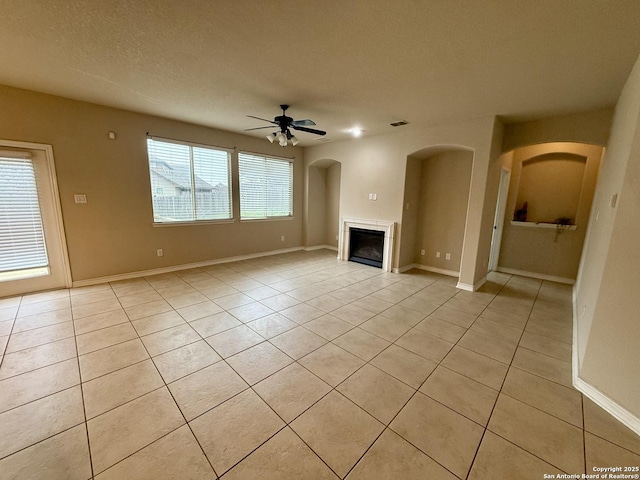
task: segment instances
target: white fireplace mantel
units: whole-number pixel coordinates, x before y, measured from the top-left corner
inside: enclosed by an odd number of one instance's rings
[[[349,258],[350,232],[350,228],[357,228],[384,232],[384,243],[382,269],[387,272],[392,272],[392,261],[394,249],[395,237],[395,222],[376,220],[352,218],[343,217],[341,224],[341,228],[339,237],[338,254],[338,259],[347,261]]]

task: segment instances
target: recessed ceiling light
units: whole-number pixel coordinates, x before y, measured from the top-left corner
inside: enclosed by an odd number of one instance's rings
[[[360,127],[353,127],[350,131],[353,137],[357,138],[361,136],[363,131]]]

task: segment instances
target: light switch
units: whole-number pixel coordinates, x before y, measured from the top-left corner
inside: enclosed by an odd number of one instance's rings
[[[74,196],[74,200],[76,204],[85,204],[87,203],[87,199],[86,194],[75,194]]]

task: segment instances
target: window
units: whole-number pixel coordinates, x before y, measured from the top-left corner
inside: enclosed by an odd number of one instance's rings
[[[46,249],[44,233],[38,196],[38,191],[33,162],[26,153],[20,158],[13,158],[8,154],[0,156],[0,274],[43,268],[48,267],[49,263]],[[12,278],[2,274],[1,278]]]
[[[207,147],[148,138],[147,142],[151,187],[153,193],[153,204],[154,222],[159,223],[190,222],[232,218],[232,210],[230,180],[230,151]]]
[[[273,217],[283,217],[292,216],[293,194],[292,190],[293,178],[293,164],[290,160],[273,158],[241,152],[239,156],[240,211],[241,219],[265,219]]]

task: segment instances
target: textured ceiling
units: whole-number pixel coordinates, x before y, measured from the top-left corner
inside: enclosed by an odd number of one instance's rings
[[[18,87],[239,132],[263,124],[245,115],[272,118],[279,113],[278,104],[288,103],[293,118],[312,118],[331,140],[346,138],[345,131],[358,123],[368,135],[392,131],[389,122],[407,120],[412,128],[489,115],[502,115],[508,122],[613,106],[640,50],[640,0],[333,0],[317,1],[199,0],[168,1],[74,0],[0,0],[0,84]],[[303,146],[317,144],[314,135],[299,134]],[[259,130],[250,134],[263,135],[270,130]]]

